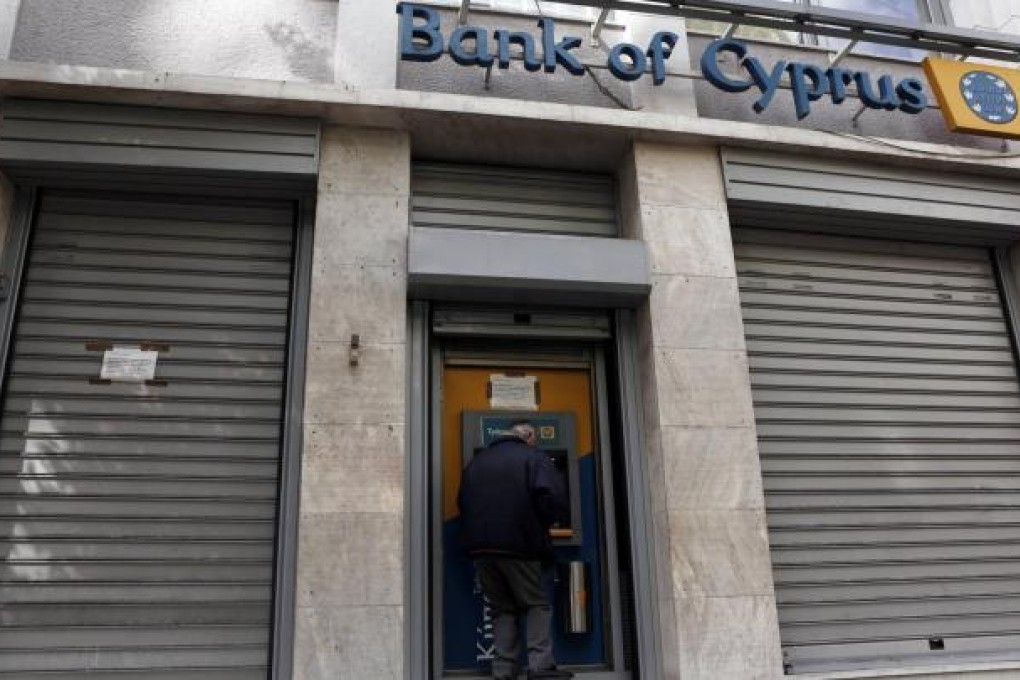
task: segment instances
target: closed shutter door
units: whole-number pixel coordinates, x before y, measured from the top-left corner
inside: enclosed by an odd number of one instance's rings
[[[736,250],[767,507],[768,526],[785,658],[790,672],[800,672],[1020,659],[1020,393],[1010,340],[989,251],[906,243],[857,241],[800,235],[772,238],[747,232]]]
[[[243,680],[267,677],[285,347],[290,283],[293,210],[289,204],[89,194],[44,194],[32,239],[3,406],[0,452],[0,574],[0,678],[63,680],[125,678]],[[101,382],[104,348],[115,345],[158,349],[158,366],[152,383]]]
[[[412,226],[419,227],[535,232],[588,236],[615,237],[618,231],[615,182],[611,176],[499,167],[467,166],[448,164],[415,163],[412,170]]]

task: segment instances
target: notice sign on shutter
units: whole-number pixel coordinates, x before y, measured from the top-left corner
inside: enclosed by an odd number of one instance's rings
[[[104,352],[101,374],[101,379],[116,382],[125,382],[140,383],[154,379],[158,356],[158,351],[143,350],[139,347],[119,346]]]
[[[499,409],[537,410],[536,382],[537,384],[537,376],[512,376],[493,374],[490,378],[490,408]]]

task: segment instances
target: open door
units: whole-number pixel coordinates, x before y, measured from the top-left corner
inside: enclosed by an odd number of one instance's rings
[[[476,584],[472,563],[461,547],[460,522],[456,501],[463,468],[473,455],[520,419],[528,419],[536,426],[540,450],[550,457],[562,477],[570,499],[570,515],[552,531],[558,573],[553,596],[554,616],[553,645],[559,665],[592,678],[628,678],[624,638],[617,538],[613,494],[613,478],[603,354],[601,347],[581,344],[552,346],[516,342],[460,343],[450,339],[440,344],[433,362],[439,451],[433,453],[434,497],[439,510],[433,532],[435,653],[438,677],[486,677],[492,659],[492,640],[488,609]]]

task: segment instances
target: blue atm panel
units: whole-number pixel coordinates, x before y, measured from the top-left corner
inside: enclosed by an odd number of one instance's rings
[[[566,574],[565,565],[578,561],[585,563],[589,580],[587,590],[589,620],[588,633],[567,634],[567,583],[561,579],[551,582],[551,599],[555,608],[553,644],[559,664],[568,667],[602,667],[608,661],[606,620],[609,614],[603,591],[602,541],[595,454],[590,451],[579,452],[576,447],[575,414],[568,412],[465,411],[462,415],[463,437],[462,448],[464,465],[479,450],[509,429],[514,422],[525,419],[535,425],[539,439],[538,447],[549,456],[562,475],[570,503],[570,516],[554,535],[555,557],[560,575]],[[444,555],[443,575],[444,635],[444,667],[448,671],[489,673],[492,654],[491,628],[483,597],[475,584],[473,567],[460,542],[460,521],[458,516],[443,523]]]

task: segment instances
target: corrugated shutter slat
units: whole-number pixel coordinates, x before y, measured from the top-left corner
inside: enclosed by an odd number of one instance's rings
[[[608,176],[520,169],[446,164],[415,163],[412,172],[412,224],[417,227],[439,227],[509,231],[523,231],[613,237],[618,235],[615,188],[613,179]]]
[[[737,258],[784,654],[790,671],[798,673],[1020,658],[1020,489],[1020,390],[1013,353],[988,250],[796,234],[796,248],[784,244],[783,234],[738,229]]]
[[[269,651],[276,508],[294,208],[284,202],[65,192],[44,194],[29,254],[0,427],[0,576],[0,679],[69,678],[124,679],[142,677],[164,680],[249,680],[266,677]],[[161,345],[155,384],[99,382],[104,345]]]

